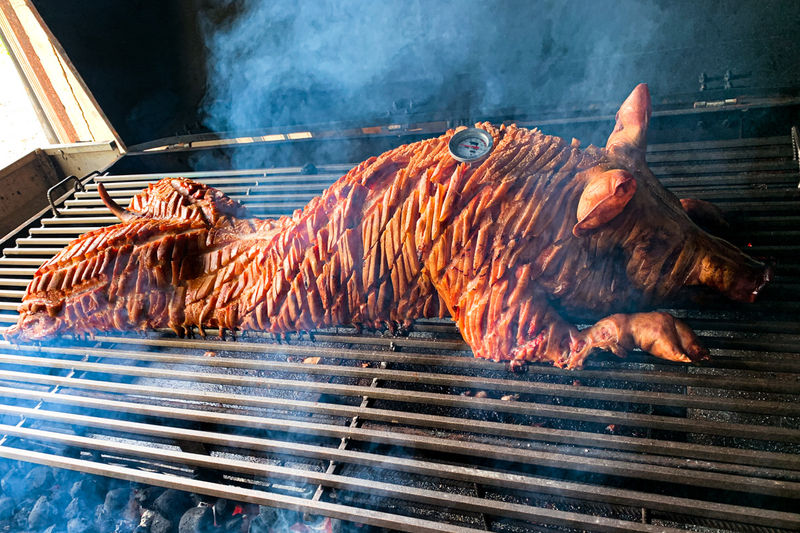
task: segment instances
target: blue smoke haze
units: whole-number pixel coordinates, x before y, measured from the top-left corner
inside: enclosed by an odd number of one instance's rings
[[[422,0],[399,2],[372,1],[348,2],[324,0],[317,1],[228,3],[230,10],[240,6],[239,15],[224,25],[205,20],[209,58],[209,87],[205,101],[206,125],[215,132],[335,121],[386,118],[409,111],[446,111],[454,118],[467,119],[509,108],[527,108],[556,101],[600,101],[622,97],[632,86],[618,82],[619,74],[635,67],[628,52],[645,48],[663,11],[649,2],[625,3],[625,20],[638,20],[635,31],[608,27],[609,11],[617,2],[545,2],[497,3],[482,1],[435,2]]]
[[[436,118],[459,121],[493,118],[540,117],[549,113],[564,116],[571,112],[611,114],[637,83],[648,82],[656,104],[681,94],[690,102],[697,95],[699,72],[719,77],[727,70],[747,74],[751,86],[762,87],[766,78],[774,86],[800,86],[799,70],[775,67],[786,62],[784,43],[793,25],[786,21],[800,14],[800,3],[781,0],[696,2],[656,0],[537,1],[431,0],[384,1],[300,0],[293,2],[246,0],[220,0],[201,17],[207,48],[207,91],[202,105],[208,130],[244,132],[268,128],[334,123],[362,126]],[[582,142],[603,142],[608,131],[603,129]]]

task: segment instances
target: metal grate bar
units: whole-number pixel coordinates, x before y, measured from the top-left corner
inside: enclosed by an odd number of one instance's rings
[[[792,155],[791,148],[782,143],[769,146],[747,147],[739,147],[724,149],[713,149],[688,151],[684,150],[672,151],[648,151],[647,160],[649,165],[654,165],[659,163],[681,161],[699,161],[704,162],[717,160],[744,159],[791,159]]]
[[[193,441],[222,446],[234,446],[271,453],[300,455],[312,458],[347,463],[355,463],[480,483],[487,485],[496,485],[515,490],[546,490],[538,484],[549,487],[551,492],[585,491],[588,486],[584,484],[547,479],[500,471],[496,471],[400,457],[292,442],[292,449],[286,449],[287,441],[237,435],[233,437],[214,432],[152,424],[39,409],[0,405],[0,413],[19,413],[31,419],[47,420],[55,423],[109,429],[125,433],[139,434],[171,440],[191,437]],[[52,401],[102,410],[117,410],[162,418],[187,417],[213,424],[256,426],[261,418],[257,416],[234,415],[229,422],[221,422],[226,414],[186,409],[167,408],[142,404],[59,394],[57,399],[32,391],[3,388],[2,393],[48,403]],[[744,485],[724,485],[747,478],[725,474],[685,471],[663,472],[669,469],[646,465],[630,464],[626,470],[633,473],[638,467],[650,470],[649,474],[665,479],[705,477],[704,487],[741,490],[798,498],[797,483],[774,480],[750,480]],[[609,493],[618,504],[626,496],[628,504],[650,499],[662,509],[667,502],[677,505],[682,503],[680,498],[668,497],[659,505],[660,495],[615,489]],[[327,436],[347,435],[351,440],[359,440],[357,431],[339,426],[341,433]],[[263,429],[285,431],[286,423],[276,429],[272,419],[263,419]],[[599,488],[594,496],[583,494],[581,498],[604,499],[605,489]],[[446,439],[429,438],[428,447]],[[616,465],[599,463],[596,468],[609,469]],[[575,458],[564,458],[565,463],[576,463]],[[482,448],[488,445],[474,443],[476,447]],[[684,508],[679,512],[686,512],[686,502],[682,502]],[[793,520],[800,520],[800,515],[795,515]],[[464,446],[456,446],[462,453]]]
[[[277,197],[292,196],[298,190],[313,188],[321,189],[327,186],[341,176],[340,174],[318,174],[310,176],[295,175],[277,178],[261,178],[255,181],[251,179],[242,180],[232,179],[204,179],[203,183],[225,190],[227,195],[258,192]],[[141,182],[117,182],[104,185],[112,197],[131,197],[141,192],[144,188]],[[97,198],[97,185],[88,184],[86,192],[75,193],[75,198]]]
[[[0,379],[9,381],[61,386],[65,388],[136,395],[145,395],[156,398],[175,398],[189,401],[206,402],[345,417],[357,416],[363,420],[368,420],[455,431],[476,431],[474,420],[447,416],[430,415],[382,408],[378,409],[291,399],[228,393],[194,392],[190,390],[117,383],[91,379],[74,379],[56,376],[3,370],[0,374]],[[748,465],[795,470],[800,470],[800,459],[797,455],[669,441],[569,430],[555,429],[531,425],[481,421],[479,434],[493,435],[555,443],[568,443],[572,446],[589,446],[653,454],[655,456],[675,456],[682,460],[674,466],[686,468],[686,458],[725,462],[731,464],[717,465],[718,469],[733,470],[732,465]],[[638,456],[637,461],[646,461],[648,457]],[[573,453],[582,453],[586,450],[578,450]],[[661,458],[660,463],[670,463]]]
[[[756,160],[742,162],[732,161],[720,162],[702,163],[694,164],[690,162],[685,164],[675,164],[655,165],[650,168],[653,174],[657,176],[665,175],[686,174],[702,174],[707,173],[711,174],[747,172],[790,171],[792,168],[792,160]]]
[[[272,168],[232,170],[195,171],[172,173],[159,173],[157,178],[184,177],[203,181],[223,177],[248,177],[252,180],[257,180],[261,177],[265,177],[285,175],[294,176],[303,176],[303,167],[282,167],[280,168]],[[109,183],[124,181],[153,181],[154,174],[121,174],[117,175],[103,175],[94,177],[96,182]],[[327,164],[316,166],[317,172],[339,175],[350,170],[353,165],[349,164]]]
[[[435,491],[403,486],[393,486],[392,484],[326,473],[302,472],[289,468],[227,459],[223,461],[228,471],[251,476],[275,478],[323,484],[327,487],[345,489],[403,499],[434,505],[450,507],[472,512],[482,512],[501,513],[505,516],[545,523],[551,522],[548,512],[543,513],[541,508],[501,502],[497,505],[484,499],[460,495],[445,495]],[[131,445],[120,445],[112,442],[35,430],[19,430],[10,426],[9,433],[24,437],[55,442],[59,444],[110,453],[114,453],[126,455],[131,454],[153,460],[178,463],[195,467],[212,468],[219,466],[219,459],[202,455]],[[595,519],[588,519],[582,515],[572,513],[570,517],[575,524],[586,528],[595,524]],[[629,523],[618,521],[609,521],[608,525],[618,528],[625,528]],[[558,516],[554,523],[563,523],[565,516]],[[6,427],[0,426],[0,430],[6,431]]]
[[[311,382],[271,378],[227,375],[210,375],[204,373],[100,363],[91,363],[0,354],[0,363],[57,368],[72,368],[91,372],[160,379],[171,379],[192,382],[244,387],[273,388],[349,396],[369,395],[380,399],[447,406],[588,422],[628,425],[686,432],[795,443],[800,443],[800,430],[770,426],[762,426],[706,421],[702,424],[681,418],[587,408],[516,402],[488,399],[477,399],[451,395],[416,391],[411,395],[407,391],[391,389],[377,389],[370,393],[370,387]]]
[[[110,476],[135,482],[197,493],[219,498],[228,498],[250,503],[325,515],[346,520],[353,520],[353,507],[324,502],[315,502],[311,505],[306,499],[224,484],[207,482],[130,468],[107,463],[101,464],[86,460],[60,457],[34,451],[0,447],[0,457],[27,462],[35,462],[59,468],[106,476]],[[480,531],[475,529],[455,526],[367,509],[359,509],[358,522],[365,524],[411,532],[430,533],[448,532],[457,533],[468,533]],[[610,527],[606,531],[619,531],[620,527]],[[642,527],[638,524],[632,524],[637,528]]]
[[[600,389],[579,385],[568,385],[531,381],[520,381],[472,376],[430,373],[422,374],[413,371],[391,370],[320,364],[308,365],[297,363],[226,357],[222,358],[124,350],[91,348],[60,348],[40,347],[37,351],[45,353],[88,355],[106,358],[201,366],[218,367],[360,378],[377,379],[395,382],[419,383],[444,386],[548,396],[683,407],[712,410],[769,414],[780,416],[800,416],[800,405],[781,402],[759,400],[689,397],[683,394],[656,392],[609,388]],[[12,348],[7,342],[0,341],[0,350]],[[23,347],[12,347],[16,351]],[[692,385],[690,378],[687,384]]]
[[[104,216],[80,217],[76,218],[69,215],[62,210],[62,217],[43,219],[42,222],[43,226],[58,226],[78,224],[97,224],[108,225],[118,223],[119,219],[114,216]]]
[[[301,187],[295,186],[286,186],[287,194],[267,194],[276,192],[276,186],[258,187],[225,187],[224,191],[229,197],[246,205],[251,204],[263,205],[265,209],[288,204],[302,207],[311,199],[319,194],[330,182],[326,182],[308,188],[312,191],[304,194],[294,193]],[[710,190],[706,187],[696,187],[686,188],[694,197],[716,202],[739,201],[744,198],[755,200],[779,200],[800,196],[800,191],[795,187],[768,188],[764,190],[742,189],[720,189]],[[80,206],[99,206],[104,204],[96,191],[78,194],[75,200],[68,200],[64,203],[67,207]],[[110,195],[118,201],[128,201],[141,191],[141,188],[123,192],[115,191]],[[272,204],[268,201],[274,201],[279,202]]]
[[[682,372],[683,366],[665,364],[663,370],[654,371],[638,368],[626,369],[622,368],[565,370],[549,365],[535,365],[535,374],[583,379],[609,380],[669,385],[796,394],[800,389],[798,381],[777,381],[768,377],[760,379],[698,374],[688,375]],[[504,364],[472,357],[436,356],[407,352],[391,353],[336,348],[335,359],[385,359],[390,362],[404,362],[440,366],[449,366],[503,370]],[[460,341],[453,341],[338,335],[316,333],[314,337],[316,342],[355,344],[371,344],[388,347],[392,344],[401,348],[417,348],[466,352],[468,346]],[[215,350],[242,352],[331,356],[331,349],[322,347],[238,341],[234,343],[207,339],[201,344]],[[97,341],[113,343],[146,345],[190,349],[203,349],[197,341],[171,338],[157,339],[107,336],[102,335],[94,337]],[[696,367],[698,372],[703,372],[703,367]],[[653,362],[653,358],[648,358],[648,362]]]
[[[768,147],[774,145],[780,145],[785,146],[790,145],[788,133],[786,136],[778,136],[751,138],[720,140],[698,141],[689,143],[683,142],[651,144],[647,148],[648,155],[652,153],[671,151],[693,152],[706,150],[729,149],[736,149],[746,147]]]
[[[321,500],[324,496],[326,486],[319,484],[312,498],[314,500]],[[325,471],[327,474],[335,474],[340,465],[335,461],[330,460]],[[353,414],[350,419],[349,428],[358,428],[361,424],[361,419],[357,414]],[[364,395],[359,407],[362,411],[369,407],[372,402],[371,397]],[[338,448],[340,450],[346,450],[350,441],[346,438],[341,438]],[[370,387],[375,388],[379,386],[379,379],[376,377],[372,379]],[[387,363],[384,361],[380,363],[380,368],[384,370],[387,368]],[[480,508],[475,509],[479,510]]]
[[[453,506],[463,510],[550,523],[539,508],[486,500],[462,495],[444,494],[434,491],[344,476],[335,474],[303,471],[277,466],[226,459],[225,466],[229,471],[260,477],[277,477],[281,479],[314,483],[327,487],[377,493],[402,499],[411,499],[429,504],[447,507]],[[22,437],[56,442],[63,445],[125,455],[130,454],[166,462],[177,462],[196,467],[213,468],[218,467],[218,459],[202,455],[125,444],[121,445],[112,442],[45,431],[0,425],[0,431]],[[734,519],[749,523],[788,528],[800,526],[798,515],[722,504],[713,504],[702,510],[707,518]],[[574,483],[554,483],[549,480],[528,480],[523,481],[525,491],[542,490],[549,494],[585,496],[586,488]],[[694,514],[697,510],[694,501],[677,498],[645,497],[648,506],[664,511]],[[642,495],[619,490],[609,494],[616,504],[627,505],[643,503]],[[585,516],[575,515],[574,521],[582,520],[582,527],[590,527],[595,524],[595,519],[587,520]],[[628,527],[628,522],[617,522],[618,527]],[[562,517],[552,525],[560,524]],[[509,480],[515,476],[508,475]]]
[[[174,483],[185,490],[240,499],[236,476],[257,480],[251,495],[266,503],[408,531],[471,531],[508,518],[543,529],[553,527],[586,530],[663,530],[665,525],[710,524],[744,530],[799,529],[800,517],[794,510],[800,494],[800,363],[798,313],[800,226],[788,138],[775,138],[650,146],[647,154],[653,170],[676,194],[710,199],[737,216],[735,231],[750,253],[776,256],[780,275],[764,294],[764,301],[753,306],[711,305],[702,310],[672,310],[695,328],[716,359],[690,368],[635,353],[625,360],[595,358],[580,372],[535,365],[524,375],[507,374],[502,364],[472,358],[451,321],[422,321],[408,337],[393,338],[343,327],[313,333],[313,343],[292,334],[291,344],[271,342],[268,334],[250,334],[236,342],[204,338],[179,339],[166,329],[142,337],[114,334],[99,335],[89,344],[65,337],[52,346],[15,346],[0,341],[0,396],[12,400],[0,408],[4,420],[24,413],[30,424],[9,430],[15,447],[0,445],[0,455],[17,454],[21,459],[129,479],[145,476],[151,484]],[[46,219],[0,258],[0,324],[16,322],[16,308],[34,269],[75,236],[118,221],[100,203],[95,182],[69,202],[62,218]],[[260,216],[286,215],[351,167],[329,164],[306,176],[297,168],[172,174],[198,179],[244,201]],[[163,175],[96,176],[121,204]],[[192,467],[230,473],[222,483],[205,485],[173,474],[190,475]],[[311,486],[305,497],[282,501],[281,488],[259,480],[272,479]],[[210,446],[211,457],[174,450],[174,444],[189,439]],[[397,503],[375,506],[375,522],[362,519],[375,493]],[[81,462],[55,456],[64,445],[94,459]],[[337,490],[314,500],[314,486]],[[322,357],[321,364],[300,363],[305,357]],[[511,393],[520,395],[514,402],[497,399]],[[652,519],[653,525],[636,524],[642,515]],[[481,391],[487,398],[461,396]],[[72,426],[88,434],[69,435]],[[414,510],[427,505],[435,514]],[[200,356],[211,349],[218,357]]]

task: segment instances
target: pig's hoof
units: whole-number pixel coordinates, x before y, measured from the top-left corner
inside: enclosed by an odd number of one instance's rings
[[[579,356],[573,355],[566,360],[566,364],[562,366],[569,370],[573,370],[582,369],[584,361],[586,356]]]
[[[639,347],[657,357],[668,360],[687,363],[705,360],[710,356],[708,350],[702,347],[697,337],[687,324],[667,313],[661,312],[634,314],[630,324],[630,333]]]
[[[515,359],[507,362],[506,365],[507,370],[514,373],[522,373],[527,371],[527,365],[525,361]]]
[[[709,350],[699,345],[695,345],[688,348],[686,353],[692,362],[699,362],[712,360],[709,351]]]

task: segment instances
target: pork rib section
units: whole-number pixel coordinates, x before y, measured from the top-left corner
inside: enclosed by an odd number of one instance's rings
[[[640,347],[658,356],[681,361],[699,360],[707,354],[687,325],[666,314],[645,312],[696,285],[709,285],[735,299],[751,300],[769,278],[769,271],[731,245],[700,230],[685,213],[679,200],[662,188],[644,163],[644,135],[650,111],[646,86],[639,86],[623,105],[606,148],[579,148],[576,143],[515,126],[476,125],[492,135],[495,147],[485,160],[473,164],[455,162],[446,148],[456,129],[439,137],[399,147],[361,163],[294,215],[273,220],[254,219],[242,206],[211,187],[183,178],[162,179],[134,197],[127,209],[116,206],[99,184],[102,199],[124,222],[82,235],[40,268],[24,295],[18,324],[5,333],[11,340],[40,339],[59,334],[170,327],[182,336],[191,327],[286,332],[349,324],[410,324],[414,319],[451,316],[476,356],[498,360],[545,361],[577,368],[595,347],[621,354]],[[603,319],[581,332],[565,317],[577,313]]]

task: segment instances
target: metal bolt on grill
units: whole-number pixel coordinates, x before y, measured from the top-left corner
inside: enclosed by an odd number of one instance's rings
[[[649,166],[675,194],[713,201],[732,217],[737,243],[752,254],[777,260],[777,278],[755,305],[720,304],[709,308],[672,310],[697,329],[714,360],[698,366],[676,365],[638,353],[625,360],[598,356],[579,372],[534,365],[525,374],[509,374],[503,365],[473,358],[450,321],[420,321],[406,338],[342,327],[279,339],[252,333],[222,340],[211,329],[207,338],[180,339],[165,330],[142,335],[104,334],[91,339],[65,337],[45,345],[0,345],[0,456],[13,459],[338,518],[383,528],[407,531],[635,530],[665,531],[706,527],[744,531],[800,530],[800,323],[796,320],[800,290],[800,207],[790,138],[774,138],[650,146]],[[79,234],[117,221],[100,202],[96,184],[101,181],[120,204],[162,175],[101,175],[64,205],[59,218],[46,218],[0,257],[0,327],[16,322],[16,307],[36,268]],[[347,169],[342,166],[320,166],[318,175],[303,175],[300,168],[186,173],[182,175],[216,186],[260,216],[277,216],[301,207]]]

